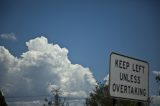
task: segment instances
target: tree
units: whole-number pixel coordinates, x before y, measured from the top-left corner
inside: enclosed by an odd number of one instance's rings
[[[86,106],[108,106],[106,105],[111,106],[112,104],[112,98],[108,95],[107,90],[108,92],[108,86],[106,86],[102,83],[100,83],[95,87],[95,91],[94,89],[92,93],[90,93],[90,95],[86,100]]]
[[[155,80],[156,78],[157,83],[160,83],[160,72],[156,71],[154,72],[156,75]],[[159,91],[159,96],[160,94],[160,89]]]
[[[0,106],[7,106],[7,104],[3,95],[2,94],[1,90],[0,93]]]
[[[86,106],[113,106],[113,101],[115,101],[115,99],[111,97],[110,98],[109,91],[109,86],[104,84],[105,83],[99,83],[95,88],[92,93],[91,92],[89,96],[86,100]],[[117,105],[115,106],[136,106],[137,102],[125,100],[122,100],[118,99],[115,104]],[[144,104],[140,105],[142,106]]]
[[[65,106],[65,104],[66,98],[65,98],[62,100],[63,99],[59,96],[62,95],[62,90],[61,92],[60,88],[52,88],[51,92],[54,97],[55,98],[53,98],[50,100],[49,101],[46,97],[45,99],[45,102],[47,102],[47,105],[44,104],[43,106],[48,106],[46,105],[51,106]],[[69,106],[69,103],[66,103],[66,106]]]

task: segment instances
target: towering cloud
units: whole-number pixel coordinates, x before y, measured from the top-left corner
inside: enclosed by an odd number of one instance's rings
[[[52,88],[53,87],[60,87],[63,92],[63,95],[66,96],[82,97],[86,97],[89,92],[93,89],[96,84],[96,82],[89,68],[85,68],[82,66],[78,64],[72,64],[70,60],[68,58],[68,50],[65,48],[61,48],[59,45],[55,44],[49,44],[47,38],[43,37],[38,37],[34,39],[33,39],[28,42],[26,42],[27,48],[28,46],[28,51],[22,54],[20,58],[16,58],[11,54],[9,52],[5,47],[1,46],[0,47],[0,87],[5,90],[6,95],[24,95],[22,96],[31,95],[37,95],[48,94]]]

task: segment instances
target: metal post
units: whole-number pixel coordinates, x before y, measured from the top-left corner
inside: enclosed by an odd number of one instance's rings
[[[141,102],[138,102],[138,106],[141,106]]]
[[[113,99],[113,106],[116,106],[116,99]]]

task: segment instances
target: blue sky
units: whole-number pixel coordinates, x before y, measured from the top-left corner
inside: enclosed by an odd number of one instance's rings
[[[25,42],[30,40],[39,36],[45,36],[49,41],[51,43],[57,44],[68,49],[69,51],[69,58],[73,64],[80,64],[85,67],[89,67],[92,71],[97,81],[102,81],[107,74],[109,70],[109,56],[112,51],[116,52],[133,57],[148,61],[150,65],[150,94],[157,94],[158,86],[156,82],[154,81],[155,77],[151,71],[160,70],[160,47],[159,49],[160,41],[160,2],[157,0],[152,0],[148,1],[140,0],[131,1],[125,0],[120,1],[116,0],[115,1],[95,0],[76,0],[72,1],[54,0],[13,0],[0,0],[0,34],[7,33],[14,33],[16,37],[15,41],[10,40],[0,39],[0,45],[6,48],[15,56],[19,57],[23,52],[27,51],[27,48]]]

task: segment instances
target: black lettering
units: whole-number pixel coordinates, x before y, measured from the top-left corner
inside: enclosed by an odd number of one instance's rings
[[[146,93],[146,89],[136,87],[132,86],[130,86],[119,84],[113,83],[112,86],[112,90],[113,92],[122,93],[126,93],[134,95],[146,96],[147,94]]]
[[[142,66],[140,65],[139,64],[138,70],[140,71]]]
[[[132,86],[130,90],[131,94],[134,94],[134,91]]]
[[[134,83],[133,82],[133,75],[130,75],[130,82]]]
[[[144,75],[144,69],[145,67],[141,65],[135,64],[132,65],[132,70],[135,72],[139,73],[143,73]]]
[[[115,67],[118,67],[118,60],[115,60]]]
[[[134,76],[134,83],[137,83],[137,76]]]
[[[121,90],[120,88],[122,94],[123,92],[123,85],[121,85]]]
[[[122,68],[122,65],[121,67],[122,63],[122,60],[119,60],[119,68]]]
[[[146,89],[143,89],[144,94],[142,95],[145,96],[146,96]]]
[[[141,70],[144,75],[144,66],[141,66],[140,64],[139,68],[140,72]]]
[[[117,83],[117,92],[121,91],[120,90],[120,84],[118,85]]]
[[[129,65],[129,62],[126,62],[126,66],[128,69]]]
[[[123,74],[124,78],[125,81],[130,82],[128,79],[128,74]]]
[[[140,76],[137,77],[138,82],[136,83],[140,84]]]
[[[139,88],[135,87],[135,91],[134,91],[137,96],[138,93],[138,89]]]
[[[134,83],[140,84],[140,76],[132,75],[131,75],[124,73],[120,73],[120,80],[123,81]]]
[[[125,84],[124,89],[124,93],[127,93],[127,86]]]
[[[135,68],[135,64],[133,64],[132,67],[133,71],[136,72]]]
[[[139,91],[140,95],[143,95],[143,91],[140,87]]]
[[[115,82],[112,86],[112,89],[114,93],[116,91],[116,87]]]
[[[143,73],[144,75],[144,68],[146,67],[142,66]]]
[[[133,64],[133,66],[132,67],[134,72],[139,72],[138,67],[138,65],[137,64]]]
[[[123,73],[120,73],[120,80],[123,80]]]
[[[123,69],[126,69],[126,63],[127,62],[123,61]]]
[[[129,62],[124,61],[120,60],[117,60],[116,58],[115,63],[115,67],[117,67],[123,69],[127,69],[129,66]]]
[[[131,92],[130,91],[131,86],[128,86],[129,91],[128,89],[130,95]]]

